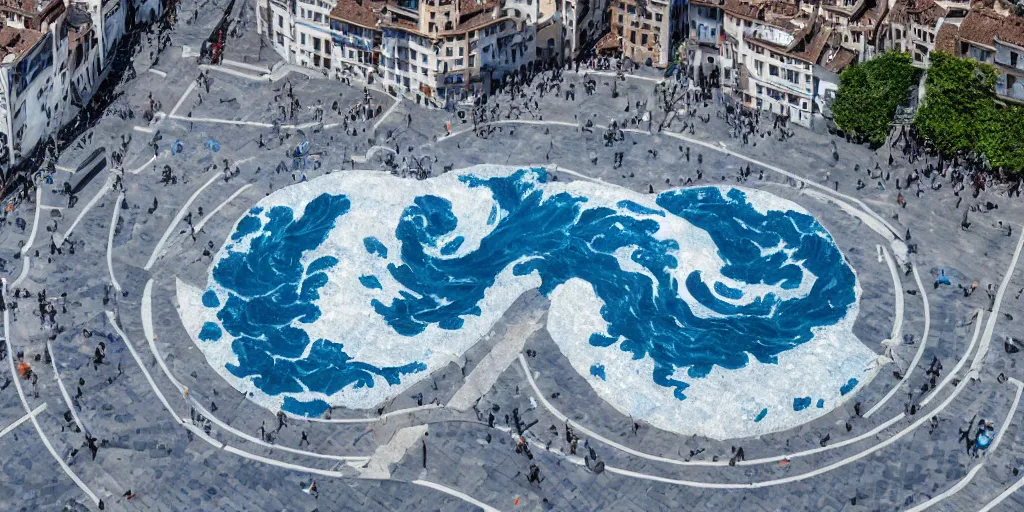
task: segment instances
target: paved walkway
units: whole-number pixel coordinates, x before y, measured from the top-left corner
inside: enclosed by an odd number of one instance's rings
[[[1005,224],[1020,230],[1024,208],[989,189],[976,201],[999,201],[999,210],[972,212],[973,230],[960,234],[956,198],[944,190],[898,209],[893,190],[855,189],[853,163],[885,162],[881,155],[837,140],[843,163],[832,162],[828,135],[801,131],[788,143],[741,146],[716,119],[690,134],[626,129],[627,143],[607,147],[599,134],[633,102],[652,98],[653,78],[628,76],[615,99],[608,92],[611,77],[597,73],[599,93],[568,103],[549,95],[540,100],[544,119],[505,119],[488,124],[495,134],[483,137],[457,118],[371,92],[384,112],[371,120],[348,119],[342,114],[362,100],[362,88],[308,77],[262,59],[210,68],[211,91],[197,88],[198,64],[181,56],[180,45],[211,27],[205,17],[226,3],[213,0],[196,24],[175,28],[175,48],[161,55],[160,68],[119,86],[127,105],[142,105],[149,93],[171,109],[147,126],[111,114],[90,131],[89,143],[62,153],[59,167],[71,169],[99,144],[113,149],[132,134],[124,191],[113,197],[111,175],[100,176],[82,192],[91,199],[68,209],[44,186],[14,214],[31,220],[31,230],[0,234],[0,247],[22,261],[7,265],[9,286],[46,294],[62,330],[33,314],[35,300],[3,294],[21,308],[4,312],[4,342],[13,374],[19,350],[35,372],[53,372],[53,378],[12,379],[16,392],[0,393],[0,438],[20,438],[0,459],[0,492],[19,496],[33,510],[96,508],[101,498],[108,509],[205,510],[312,509],[330,502],[361,510],[679,510],[698,502],[710,509],[776,510],[781,498],[795,510],[1013,509],[1024,504],[1024,480],[1010,473],[1020,461],[1021,366],[1000,342],[1019,336],[1024,278],[1016,270],[1024,236],[1005,237]],[[224,242],[233,224],[263,195],[296,182],[287,154],[304,138],[313,149],[308,178],[359,166],[402,174],[401,160],[423,162],[433,172],[486,162],[543,166],[560,179],[584,179],[643,192],[676,186],[702,172],[699,184],[733,184],[737,168],[747,165],[766,176],[738,183],[796,200],[823,222],[859,275],[862,305],[854,331],[868,346],[896,359],[836,411],[791,431],[726,442],[679,437],[639,424],[603,403],[571,368],[543,329],[542,308],[513,310],[467,355],[375,411],[332,410],[330,418],[290,419],[279,429],[276,414],[252,403],[214,372],[176,317],[176,282],[205,283],[210,259],[201,252]],[[982,417],[997,424],[996,440],[981,460],[966,455],[956,431]],[[288,86],[306,107],[337,98],[340,108],[315,122],[308,107],[282,122],[275,104]],[[966,296],[956,288],[930,285],[941,269],[959,285],[978,280],[983,293]],[[98,438],[99,453],[93,460],[76,428]],[[566,425],[581,437],[577,456],[568,452]],[[504,416],[515,414],[531,425],[522,436]],[[159,183],[161,166],[169,165],[178,184]],[[742,446],[752,457],[730,464],[731,448]],[[247,32],[231,46],[257,48],[258,42]],[[159,130],[165,150],[154,156],[149,141]],[[48,233],[62,252],[52,254],[42,244]],[[611,164],[615,150],[627,153],[621,169]],[[166,146],[181,140],[186,150],[171,156]],[[321,500],[303,491],[315,479]],[[580,129],[587,119],[598,119],[591,134]],[[222,146],[217,154],[205,148],[212,137]],[[912,262],[912,278],[899,272],[903,262]],[[447,120],[455,122],[451,136],[441,135]],[[140,496],[129,502],[121,496],[129,488]],[[582,74],[565,76],[580,89]],[[907,242],[918,243],[918,253],[908,254]],[[104,362],[94,361],[101,340]],[[526,480],[536,466],[540,482]],[[898,162],[893,175],[910,170]],[[148,215],[154,196],[161,206]]]

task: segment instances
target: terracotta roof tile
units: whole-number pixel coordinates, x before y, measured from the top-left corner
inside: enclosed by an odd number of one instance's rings
[[[959,38],[958,27],[950,23],[943,23],[937,32],[934,50],[957,55],[957,45]]]
[[[377,14],[373,8],[370,0],[337,0],[336,4],[330,13],[330,17],[367,28],[376,28],[378,19]],[[379,3],[383,6],[383,2]]]
[[[8,26],[0,27],[0,59],[10,55],[20,56],[23,52],[32,48],[45,35],[41,32],[36,30],[26,29],[19,29]]]
[[[960,26],[959,33],[961,39],[988,46],[993,46],[996,38],[1001,41],[1020,46],[1024,46],[1024,18],[1013,16],[1003,16],[990,9],[971,10]]]

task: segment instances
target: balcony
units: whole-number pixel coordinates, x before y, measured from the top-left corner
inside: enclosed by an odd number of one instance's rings
[[[806,96],[812,95],[812,91],[809,86],[802,88],[798,85],[785,79],[780,76],[773,76],[766,73],[764,74],[758,73],[755,68],[748,71],[750,76],[761,82],[789,93],[793,93]]]
[[[1008,99],[1013,101],[1024,102],[1024,76],[1018,76],[1011,74],[1005,74],[996,82],[996,92],[998,96],[1004,99]]]

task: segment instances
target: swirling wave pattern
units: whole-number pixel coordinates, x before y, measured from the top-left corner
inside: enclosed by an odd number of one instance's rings
[[[850,332],[860,294],[855,275],[827,231],[803,209],[767,194],[723,187],[676,189],[651,197],[593,184],[548,182],[544,169],[504,169],[489,167],[419,183],[378,176],[327,177],[323,187],[305,184],[281,197],[270,196],[241,219],[212,267],[209,285],[191,300],[179,290],[179,301],[193,305],[205,321],[191,329],[212,364],[229,374],[240,389],[258,392],[264,403],[298,414],[317,415],[330,405],[368,407],[399,392],[473,345],[524,290],[535,287],[553,300],[547,329],[577,370],[611,405],[666,429],[722,438],[784,428],[821,414],[870,377],[864,370],[873,355]],[[803,385],[774,382],[781,357],[815,367],[799,373],[813,378]],[[710,386],[722,388],[739,402],[732,412],[712,413],[705,408]],[[733,383],[721,375],[743,376]],[[743,427],[729,426],[742,417]]]

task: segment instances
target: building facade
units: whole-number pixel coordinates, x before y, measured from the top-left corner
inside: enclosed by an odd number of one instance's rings
[[[637,63],[663,67],[668,66],[674,57],[675,44],[681,41],[686,23],[686,6],[682,0],[614,0],[611,5],[611,35],[616,38],[621,55]]]
[[[996,95],[1003,100],[1017,103],[1024,102],[1024,18],[1004,15],[987,8],[972,9],[955,30],[951,28],[943,34],[943,46],[959,56],[969,58],[992,65],[997,72]]]
[[[794,3],[770,2],[757,5],[731,0],[724,5],[726,41],[722,46],[723,62],[728,62],[733,68],[722,72],[727,91],[743,106],[780,115],[801,126],[810,127],[815,113],[815,99],[816,89],[814,71],[832,33],[831,29],[823,26],[817,9],[807,13]]]
[[[914,65],[923,68],[928,67],[930,54],[935,48],[935,44],[939,29],[948,13],[946,9],[931,0],[898,0],[892,8],[886,20],[886,28],[882,43],[884,49],[897,51],[910,54]]]

